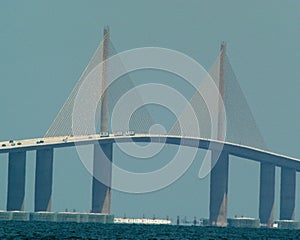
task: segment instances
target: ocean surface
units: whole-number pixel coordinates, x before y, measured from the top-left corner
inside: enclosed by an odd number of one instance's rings
[[[167,239],[263,239],[267,240],[280,239],[300,239],[300,230],[261,229],[233,228],[220,228],[210,227],[188,226],[158,225],[142,225],[108,224],[79,223],[23,222],[16,222],[10,221],[8,222],[0,221],[0,239],[84,239]]]

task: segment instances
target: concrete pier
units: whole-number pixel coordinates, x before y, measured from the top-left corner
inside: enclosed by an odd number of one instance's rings
[[[260,186],[259,207],[259,215],[260,221],[262,225],[266,225],[268,227],[272,227],[273,222],[274,218],[274,207],[275,185],[275,165],[268,163],[261,162],[260,165]]]
[[[52,184],[54,182],[52,181],[53,175],[53,148],[48,149],[36,150],[36,160],[35,183],[35,197],[34,208],[35,212],[40,211],[51,211]]]
[[[297,170],[283,167],[281,169],[281,176],[280,197],[280,220],[294,220],[295,218],[295,200],[296,194],[295,196],[296,186],[296,171]]]
[[[111,196],[111,190],[112,166],[111,167],[112,158],[113,144],[108,144],[94,145],[94,158],[93,171],[92,194],[92,213],[101,213],[110,214]],[[103,179],[103,183],[98,180],[99,179]]]
[[[212,164],[216,162],[216,163],[211,172],[210,179],[210,198],[209,215],[209,219],[210,225],[215,226],[223,226],[221,227],[227,226],[227,204],[228,182],[228,172],[229,156],[227,152],[222,152],[218,158],[218,152],[212,151]]]
[[[26,151],[22,151],[20,152],[10,152],[9,154],[8,171],[8,178],[7,201],[7,209],[8,211],[12,211],[16,210],[19,211],[23,211],[24,209],[25,186],[25,182],[26,162]]]

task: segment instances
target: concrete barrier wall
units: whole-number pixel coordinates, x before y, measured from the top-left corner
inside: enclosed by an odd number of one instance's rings
[[[228,227],[234,227],[251,228],[259,228],[260,226],[260,221],[259,219],[245,218],[233,218],[231,219],[227,219],[228,223]]]
[[[49,221],[54,222],[58,220],[56,218],[57,214],[55,213],[49,213],[35,212],[30,214],[30,220],[33,221],[47,221],[45,222]]]
[[[83,213],[59,212],[55,213],[55,212],[31,212],[15,211],[1,211],[0,214],[0,221],[33,221],[56,222],[70,222],[85,223],[89,222],[98,223],[113,223],[114,221],[114,216],[112,215],[103,214],[87,213]]]
[[[281,220],[277,221],[274,223],[279,225],[277,227],[280,229],[300,229],[300,222],[295,221],[291,220]]]
[[[28,212],[12,212],[12,216],[11,220],[16,221],[30,221],[30,213]]]

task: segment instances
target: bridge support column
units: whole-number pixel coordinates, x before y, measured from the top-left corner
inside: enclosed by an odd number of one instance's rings
[[[53,149],[51,148],[52,149],[47,149],[37,150],[36,153],[36,160],[35,183],[35,201],[34,210],[35,212],[40,211],[51,211],[52,184],[53,172]]]
[[[101,145],[95,144],[94,147],[94,156],[93,171],[92,194],[92,212],[97,213],[110,213],[111,197],[111,188],[112,166],[111,167],[112,160],[112,156],[113,146],[111,142],[107,144],[99,144]]]
[[[281,178],[280,199],[280,220],[294,220],[295,216],[295,200],[296,180],[296,171],[297,170],[283,167],[281,169]]]
[[[222,152],[219,156],[219,152],[215,151],[212,151],[212,164],[216,163],[215,164],[212,169],[210,177],[210,198],[209,217],[210,225],[215,226],[227,226],[227,204],[228,182],[228,176],[229,156],[227,152]]]
[[[274,216],[274,207],[275,185],[275,165],[268,163],[261,162],[260,167],[260,186],[259,207],[259,214],[260,222],[268,227],[272,227]]]
[[[12,210],[23,211],[24,209],[25,186],[26,159],[26,151],[21,151],[23,152],[10,152],[9,154],[8,175],[8,179],[7,202],[7,211],[14,211]]]

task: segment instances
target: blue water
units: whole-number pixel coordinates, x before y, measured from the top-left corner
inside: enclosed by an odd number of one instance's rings
[[[87,223],[67,223],[23,222],[0,222],[0,239],[73,239],[153,239],[151,240],[158,239],[263,239],[267,240],[276,239],[300,239],[300,230],[259,229],[223,228],[188,226],[166,226],[144,225],[99,224]]]

